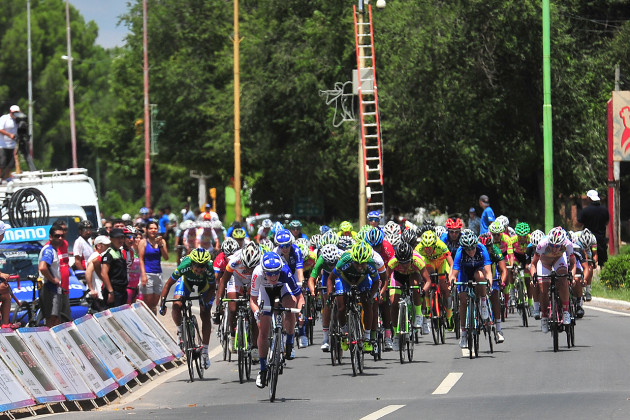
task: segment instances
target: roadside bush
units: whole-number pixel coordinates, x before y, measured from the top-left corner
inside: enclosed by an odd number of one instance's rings
[[[630,289],[630,254],[611,256],[602,268],[600,275],[600,282],[609,289],[619,289],[626,288]]]

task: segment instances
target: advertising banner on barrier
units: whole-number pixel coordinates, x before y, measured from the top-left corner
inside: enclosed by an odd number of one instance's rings
[[[147,354],[144,349],[140,347],[140,343],[136,343],[133,338],[129,335],[125,329],[113,316],[111,310],[106,310],[93,315],[103,329],[122,351],[132,363],[141,373],[145,373],[155,367],[156,365]]]
[[[88,314],[74,321],[77,329],[104,365],[111,375],[121,387],[137,376],[137,372],[133,367],[126,359],[122,353],[92,315]]]
[[[115,318],[136,341],[142,347],[153,362],[159,365],[174,360],[175,357],[171,353],[154,334],[150,328],[140,319],[136,312],[133,311],[129,305],[123,305],[110,310]]]
[[[101,397],[119,387],[117,383],[103,364],[79,332],[74,323],[69,322],[52,327],[55,336],[83,379],[97,396]]]
[[[35,403],[34,399],[26,392],[22,385],[7,366],[0,361],[0,412],[2,412],[15,409],[34,405]]]
[[[34,328],[22,328],[18,330],[18,334],[24,341],[36,358],[48,373],[57,387],[68,400],[78,400],[93,399],[97,396],[91,391],[89,386],[85,383],[76,369],[55,338],[51,330],[46,327],[36,327]]]
[[[162,343],[176,358],[180,358],[184,356],[184,352],[180,348],[178,344],[175,340],[153,313],[146,305],[143,301],[139,301],[131,305],[133,310],[140,318],[151,330],[154,334]]]
[[[48,403],[52,402],[65,401],[65,397],[55,386],[49,375],[43,368],[31,351],[13,329],[0,329],[0,356],[2,359],[24,386],[35,398],[38,403]]]

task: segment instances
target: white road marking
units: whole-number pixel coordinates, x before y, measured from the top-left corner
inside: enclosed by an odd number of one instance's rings
[[[591,310],[591,309],[594,310],[603,312],[611,314],[625,316],[630,317],[630,314],[618,311],[611,310],[597,307],[591,306],[587,306],[586,309]]]
[[[389,405],[368,415],[361,418],[360,420],[376,420],[381,418],[396,411],[401,408],[405,406],[403,405]]]
[[[436,389],[432,394],[435,395],[440,395],[447,394],[450,390],[459,380],[463,375],[463,373],[457,372],[450,372],[442,382]]]

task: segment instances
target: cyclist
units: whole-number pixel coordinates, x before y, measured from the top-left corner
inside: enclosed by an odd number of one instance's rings
[[[297,245],[293,243],[293,236],[286,228],[276,232],[275,239],[276,247],[273,251],[278,254],[289,268],[297,283],[301,288],[304,282],[303,258],[301,250]],[[305,332],[304,320],[300,316],[299,325],[299,331],[300,347],[308,347],[308,338]],[[293,345],[294,334],[287,334],[287,353],[291,356],[286,359],[292,360],[294,358]],[[301,293],[295,296],[298,298],[298,307],[304,306],[304,297]],[[294,316],[292,313],[286,315]]]
[[[486,247],[478,243],[478,239],[472,230],[466,229],[461,232],[460,242],[460,246],[455,255],[449,277],[451,283],[456,281],[461,282],[466,282],[471,279],[477,282],[482,282],[487,281],[492,288],[491,260]],[[467,348],[468,344],[465,325],[467,305],[467,297],[468,289],[467,285],[458,285],[460,305],[459,309],[461,329],[460,348]],[[480,297],[480,308],[481,316],[484,320],[488,318],[489,314],[486,295],[487,291],[486,285],[477,285],[475,288],[476,295]]]
[[[536,251],[537,244],[546,236],[541,230],[536,230],[530,234],[530,244],[527,249],[527,253],[530,261],[530,273],[531,271],[531,261]],[[533,301],[533,306],[532,315],[536,320],[540,320],[540,309],[539,292],[538,288],[537,279],[532,279]]]
[[[218,291],[218,296],[223,296],[224,292],[227,293],[227,299],[235,299],[245,295],[250,286],[251,277],[255,267],[260,263],[261,255],[258,245],[250,241],[243,249],[239,250],[229,257],[227,266],[223,275],[220,280]],[[234,341],[236,322],[235,316],[236,310],[236,302],[228,302],[228,324],[230,327],[229,349],[235,353]],[[215,312],[220,310],[220,299],[217,299]],[[254,338],[258,335],[255,327],[253,333]]]
[[[391,319],[391,313],[389,305],[389,295],[387,275],[381,281],[378,303],[380,307],[380,311],[383,321],[383,325],[385,330],[384,339],[384,351],[389,351],[393,350]],[[386,266],[394,256],[394,249],[390,243],[386,240],[383,232],[379,227],[374,227],[366,234],[366,240],[372,247],[375,252],[379,254]],[[378,311],[374,308],[375,313],[374,318],[377,323]],[[376,322],[372,325],[377,325]]]
[[[241,223],[237,221],[234,221],[231,226],[227,229],[226,233],[226,237],[232,237],[236,239],[246,239],[245,243],[250,241],[249,236],[247,232],[243,227]],[[236,235],[235,231],[237,231]]]
[[[339,322],[343,333],[346,335],[342,340],[341,346],[344,351],[348,349],[348,343],[347,334],[348,330],[344,295],[351,285],[357,285],[364,312],[364,340],[363,348],[364,352],[371,352],[373,347],[370,341],[372,322],[372,306],[369,299],[377,292],[379,278],[377,269],[372,259],[373,252],[371,247],[367,242],[363,241],[354,244],[349,252],[343,253],[329,277],[327,285],[329,295],[335,291],[338,311]]]
[[[493,239],[490,232],[486,232],[478,237],[479,242],[485,246],[489,254],[491,263],[493,264],[493,279],[490,296],[490,300],[492,311],[494,315],[497,334],[497,343],[504,343],[504,336],[502,330],[501,319],[500,315],[501,307],[499,295],[500,291],[500,285],[504,286],[507,276],[507,270],[504,257],[499,248],[493,244]]]
[[[273,222],[269,219],[263,219],[262,223],[257,232],[257,234],[255,237],[255,241],[260,244],[261,239],[266,238],[268,238],[270,232],[273,225]]]
[[[339,236],[348,236],[355,240],[357,233],[357,232],[353,230],[353,228],[352,224],[348,221],[342,221],[339,227],[339,232],[336,234]]]
[[[574,275],[571,284],[571,289],[576,305],[576,312],[575,314],[577,318],[582,318],[584,315],[584,310],[582,305],[584,288],[583,284],[587,274],[590,270],[590,266],[588,265],[586,252],[579,239],[579,234],[575,232],[569,232],[568,236],[573,245],[573,248],[576,261],[576,275],[578,272],[581,276]]]
[[[377,228],[379,227],[381,219],[381,215],[380,211],[370,211],[367,216],[368,224],[369,226]]]
[[[215,277],[209,252],[202,248],[197,248],[184,258],[167,281],[161,293],[161,302],[160,315],[166,315],[165,301],[173,284],[175,284],[174,298],[177,299],[183,296],[189,297],[194,287],[197,287],[197,292],[200,296],[200,316],[202,323],[202,340],[203,344],[202,357],[203,364],[205,369],[210,368],[210,359],[208,355],[208,348],[211,332],[211,326],[210,313],[215,294]],[[181,302],[173,302],[172,309],[172,318],[177,327],[179,341],[181,346],[183,345],[181,340],[182,330]]]
[[[570,268],[575,276],[575,257],[572,244],[567,238],[566,232],[563,228],[558,226],[550,230],[547,236],[539,242],[531,263],[530,270],[532,277],[537,276],[539,285],[539,296],[542,314],[541,319],[541,331],[546,334],[549,330],[548,320],[549,310],[549,286],[550,280],[549,275],[552,270],[559,275],[567,275]],[[559,277],[557,280],[557,288],[561,301],[563,313],[562,323],[566,325],[571,324],[571,319],[569,311],[569,294],[567,277]]]
[[[213,263],[213,267],[216,279],[221,279],[226,269],[228,262],[229,257],[233,255],[239,248],[238,243],[232,238],[226,238],[226,239],[221,246],[221,252],[218,254]],[[216,310],[214,320],[216,325],[219,323],[220,312]],[[221,295],[218,297],[222,298],[225,297]],[[216,305],[219,306],[220,302]]]
[[[392,287],[402,287],[406,284],[413,286],[418,286],[423,279],[426,293],[430,285],[430,277],[425,267],[426,265],[422,256],[413,250],[413,249],[407,242],[401,242],[395,252],[394,256],[388,263],[388,273],[389,285]],[[399,328],[398,321],[399,302],[401,291],[400,289],[394,289],[390,296],[391,311],[390,314],[394,332],[393,351],[399,351],[399,341],[398,332]],[[423,328],[423,333],[427,334],[430,332],[428,323],[422,315],[422,309],[421,298],[419,290],[413,291],[413,301],[415,309],[414,328]]]
[[[336,245],[328,244],[321,248],[319,257],[318,257],[314,267],[309,276],[308,285],[311,295],[316,296],[316,284],[322,288],[322,300],[327,302],[327,291],[326,286],[328,277],[334,268],[341,254]],[[321,350],[325,352],[329,351],[329,329],[331,310],[330,305],[324,305],[322,318],[323,338]],[[317,282],[317,278],[321,278],[321,282]]]
[[[463,226],[463,221],[458,218],[448,218],[445,225],[448,233],[441,235],[440,240],[446,244],[452,256],[456,253],[459,246],[459,240]]]
[[[591,233],[589,229],[585,228],[579,235],[579,240],[585,252],[586,257],[584,274],[584,278],[586,286],[584,293],[584,300],[588,302],[592,300],[591,291],[591,284],[595,266],[594,262],[597,257],[597,244],[595,236]],[[588,271],[586,268],[588,265]]]
[[[261,311],[260,307],[264,302],[264,306],[272,306],[277,298],[281,300],[283,307],[290,308],[296,307],[297,301],[295,293],[301,292],[290,269],[276,252],[268,252],[263,255],[261,264],[256,267],[252,276],[252,283],[250,301],[250,307],[257,321],[259,332],[257,341],[260,357],[260,371],[256,380],[256,386],[263,389],[266,385],[267,354],[269,349],[268,339],[271,326],[271,312]],[[285,331],[293,331],[295,324],[295,317],[290,313],[286,313],[284,319],[283,324]],[[291,350],[287,345],[286,350],[288,360]]]
[[[289,224],[288,226],[291,233],[294,237],[295,239],[299,239],[301,238],[307,240],[309,239],[308,236],[303,233],[302,230],[303,225],[302,224],[299,220],[292,220]]]
[[[199,222],[199,228],[197,229],[196,248],[200,247],[208,250],[209,251],[215,250],[216,251],[220,250],[220,245],[219,238],[212,226],[212,221],[205,219],[203,220],[205,221]],[[203,217],[208,217],[211,215],[208,213]]]
[[[437,236],[432,230],[427,230],[421,235],[420,242],[414,250],[424,258],[429,275],[432,273],[444,274],[448,275],[448,273],[453,264],[453,259],[447,246]],[[439,276],[439,283],[440,290],[447,302],[447,327],[452,330],[454,324],[452,320],[452,300],[447,276]],[[425,292],[425,306],[430,308],[429,297]],[[427,317],[422,322],[428,326]]]
[[[514,304],[514,299],[513,282],[511,268],[514,262],[514,257],[513,253],[512,240],[509,235],[505,233],[506,227],[500,218],[505,216],[500,216],[495,221],[491,223],[488,229],[492,235],[494,244],[499,247],[505,259],[508,270],[506,282],[503,291],[505,301],[511,306]]]
[[[303,262],[303,268],[304,276],[307,277],[310,273],[314,266],[316,262],[317,258],[317,253],[311,250],[309,246],[309,240],[302,238],[298,238],[300,239],[295,240],[295,244],[299,247],[302,254]]]
[[[528,255],[527,250],[531,241],[530,232],[530,226],[525,222],[520,222],[515,227],[515,235],[510,238],[513,250],[514,263],[519,263],[523,270],[525,283],[527,288],[528,300],[527,305],[533,308],[533,287],[532,287],[529,267],[531,262],[531,255]]]

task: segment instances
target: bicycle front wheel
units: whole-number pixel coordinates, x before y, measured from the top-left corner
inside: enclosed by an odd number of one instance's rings
[[[279,330],[274,333],[274,337],[272,357],[272,361],[269,366],[270,375],[269,380],[269,395],[270,403],[274,401],[276,396],[277,384],[280,368],[281,361],[282,335]]]
[[[555,295],[552,295],[551,304],[552,305],[551,316],[549,320],[550,328],[552,333],[553,347],[555,353],[559,350],[559,319],[558,308]]]
[[[437,304],[437,298],[435,290],[430,290],[430,299],[431,307],[430,311],[431,319],[431,327],[433,340],[435,345],[438,345],[440,341],[439,338],[439,324]]]
[[[244,327],[244,323],[242,317],[237,320],[237,358],[238,366],[239,380],[241,384],[245,381],[246,371],[246,353],[244,343],[244,338],[245,334]]]
[[[191,318],[192,331],[191,334],[193,338],[194,347],[195,351],[194,352],[195,356],[194,360],[195,366],[199,379],[203,379],[204,371],[206,366],[202,366],[201,361],[202,360],[201,353],[203,346],[200,332],[196,316],[194,314]]]
[[[185,317],[183,321],[182,330],[181,329],[182,338],[185,348],[185,352],[190,380],[192,382],[194,382],[194,365],[193,361],[194,355],[194,349],[191,336],[190,320]]]

